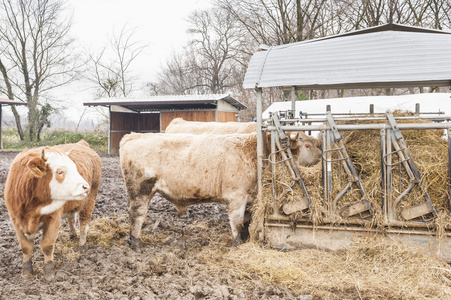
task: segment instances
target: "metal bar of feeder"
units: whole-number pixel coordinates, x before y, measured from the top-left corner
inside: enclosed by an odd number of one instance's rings
[[[397,125],[400,130],[413,129],[451,129],[451,122],[444,123],[401,123]],[[384,124],[350,124],[336,125],[336,128],[341,131],[358,130],[375,130],[388,129],[392,127],[388,124]],[[326,124],[318,124],[316,125],[308,125],[286,126],[280,127],[285,131],[312,131],[329,130],[332,128]],[[275,126],[267,126],[267,131],[273,131],[277,130]]]
[[[393,196],[392,183],[392,168],[387,165],[385,165],[385,167],[387,171],[387,184],[386,184],[388,199],[388,206],[387,208],[388,212],[387,216],[388,220],[388,222],[391,222],[396,220],[396,213],[395,211],[393,202],[394,202]],[[392,156],[391,152],[392,146],[392,131],[391,127],[386,130],[387,143],[386,146],[387,164],[391,164],[392,162]]]
[[[328,205],[328,201],[327,203],[328,198],[327,181],[326,162],[322,156],[322,171],[323,191],[323,206],[327,207]],[[321,137],[322,141],[321,145],[322,149],[321,149],[324,153],[324,149],[328,149],[326,147],[326,132],[324,131],[322,131]],[[451,184],[450,182],[450,186],[451,188]]]
[[[449,207],[448,205],[450,214],[451,214],[451,140],[450,129],[448,129],[447,132],[448,150],[448,169],[449,187]]]
[[[385,222],[380,225],[393,229],[393,227],[399,227],[404,228],[408,227],[429,229],[426,234],[430,234],[430,230],[437,228],[437,225],[432,222],[424,223],[426,222],[404,221],[392,221],[388,222]],[[322,220],[321,224],[316,226],[326,226],[331,224],[335,226],[358,225],[362,225],[364,226],[372,223],[372,220],[354,219],[343,219],[339,220],[325,216]],[[268,221],[283,221],[290,222],[292,218],[280,214],[276,216],[272,215],[268,216]],[[311,224],[313,220],[309,219],[302,218],[297,221],[297,224]],[[451,225],[447,224],[444,227],[444,229],[451,229]],[[447,236],[451,235],[451,233],[446,233]],[[346,230],[350,230],[352,228],[348,227]]]
[[[332,164],[331,159],[332,161],[332,156],[331,152],[327,152],[326,161],[325,159],[326,164],[327,182],[327,204],[331,211],[330,212],[333,216],[336,213],[334,209],[331,196],[332,192]],[[330,130],[329,132],[328,130],[326,133],[327,136],[326,141],[326,149],[332,148],[331,147],[331,143],[332,139]]]
[[[386,135],[384,130],[380,130],[380,136],[381,162],[381,186],[383,197],[382,208],[385,222],[389,221],[388,220],[388,202],[387,183],[387,169],[384,163],[385,162],[384,158],[386,154],[386,143],[385,139]]]
[[[451,120],[451,115],[447,115],[443,116],[399,116],[394,118],[397,120],[414,120],[425,119],[433,121],[442,121]],[[385,117],[363,117],[365,116],[359,117],[336,117],[335,114],[332,114],[335,118],[336,121],[377,121],[381,120],[382,121],[386,119]],[[291,122],[289,123],[298,122],[304,123],[321,122],[326,122],[328,118],[324,117],[323,118],[295,119],[281,119],[280,122]],[[271,117],[263,120],[264,121],[272,121]]]

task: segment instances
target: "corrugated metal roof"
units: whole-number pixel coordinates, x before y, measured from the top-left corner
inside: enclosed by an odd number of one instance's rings
[[[217,101],[222,100],[233,106],[239,110],[247,109],[247,107],[232,97],[228,94],[205,94],[203,95],[175,95],[155,96],[143,99],[121,98],[102,98],[98,100],[90,102],[84,102],[84,106],[106,106],[115,105],[122,106],[135,111],[150,111],[171,110],[194,109],[212,109],[216,108]]]
[[[244,88],[267,87],[288,87],[295,86],[300,89],[364,88],[369,87],[443,86],[451,84],[451,36],[450,32],[393,24],[388,24],[334,36],[272,47],[265,51],[256,52],[250,61],[243,84]]]
[[[26,102],[22,102],[8,99],[2,98],[0,98],[0,104],[11,105],[27,105],[27,103]]]

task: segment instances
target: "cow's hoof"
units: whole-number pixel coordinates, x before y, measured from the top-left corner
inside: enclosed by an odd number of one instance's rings
[[[33,268],[31,259],[29,260],[23,264],[22,269],[22,275],[24,275],[26,277],[30,275],[33,275]]]
[[[47,281],[52,281],[54,278],[54,265],[53,261],[50,261],[44,265],[43,273],[44,275],[44,279]]]
[[[137,238],[133,237],[135,236],[130,235],[130,245],[132,249],[132,250],[136,251],[140,251],[142,247],[142,243],[141,239]]]
[[[77,249],[79,253],[80,252],[85,252],[87,248],[86,244],[82,245],[79,245]]]
[[[76,233],[74,233],[76,234],[72,233],[69,235],[69,239],[72,240],[74,240],[78,238]]]
[[[235,248],[242,244],[242,241],[240,237],[237,237],[233,239],[232,243],[232,247]]]

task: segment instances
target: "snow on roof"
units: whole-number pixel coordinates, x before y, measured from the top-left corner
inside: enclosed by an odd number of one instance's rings
[[[296,101],[296,117],[298,117],[300,112],[311,114],[325,114],[327,105],[331,105],[331,113],[369,113],[369,105],[374,104],[374,113],[383,113],[389,110],[399,110],[415,112],[416,103],[420,103],[420,112],[442,112],[446,115],[451,115],[451,93],[424,93],[419,94],[396,96],[371,96],[361,97],[339,98],[324,99],[314,100]],[[263,119],[269,118],[269,112],[274,112],[291,110],[291,101],[276,102],[263,112]]]

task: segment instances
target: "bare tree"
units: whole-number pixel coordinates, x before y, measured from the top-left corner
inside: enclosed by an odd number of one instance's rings
[[[147,46],[135,39],[137,28],[129,28],[126,24],[117,34],[113,32],[113,36],[109,40],[109,47],[105,47],[96,53],[88,53],[90,64],[90,70],[87,77],[95,86],[97,90],[96,95],[97,98],[106,97],[127,97],[135,90],[138,78],[133,73],[131,67],[139,55]]]
[[[216,7],[210,10],[195,11],[190,15],[188,32],[192,38],[182,51],[173,53],[158,74],[157,82],[146,84],[152,94],[167,94],[224,93],[242,82],[247,61],[252,53],[247,47],[249,43],[241,26],[237,24],[228,12]]]
[[[222,93],[227,89],[237,84],[237,78],[233,76],[238,68],[243,65],[242,46],[244,42],[241,27],[237,26],[229,13],[218,8],[214,7],[212,10],[196,11],[190,15],[189,21],[191,26],[188,31],[193,37],[190,43],[192,51],[195,54],[198,72],[202,79],[202,85],[214,93]]]
[[[181,95],[188,94],[200,94],[204,92],[202,88],[201,78],[198,73],[198,68],[196,60],[192,49],[187,45],[184,49],[178,52],[173,51],[157,75],[157,80],[146,84],[147,89],[151,95],[160,95],[177,94]]]
[[[0,85],[0,92],[4,94],[10,99],[28,102],[27,128],[23,131],[21,119],[15,107],[12,108],[16,121],[16,125],[21,139],[27,138],[32,141],[39,140],[42,129],[49,124],[49,116],[55,112],[55,107],[51,99],[51,90],[71,82],[77,74],[77,60],[72,47],[73,41],[69,36],[69,30],[71,26],[71,18],[63,18],[64,2],[60,0],[0,0],[0,53],[1,57],[0,68],[3,79],[3,85]]]
[[[332,15],[327,13],[327,7],[332,7],[334,2],[325,0],[256,0],[243,2],[239,0],[218,0],[218,4],[225,10],[229,11],[234,17],[248,32],[254,41],[260,44],[277,45],[300,41],[317,37],[323,33],[322,26]]]

